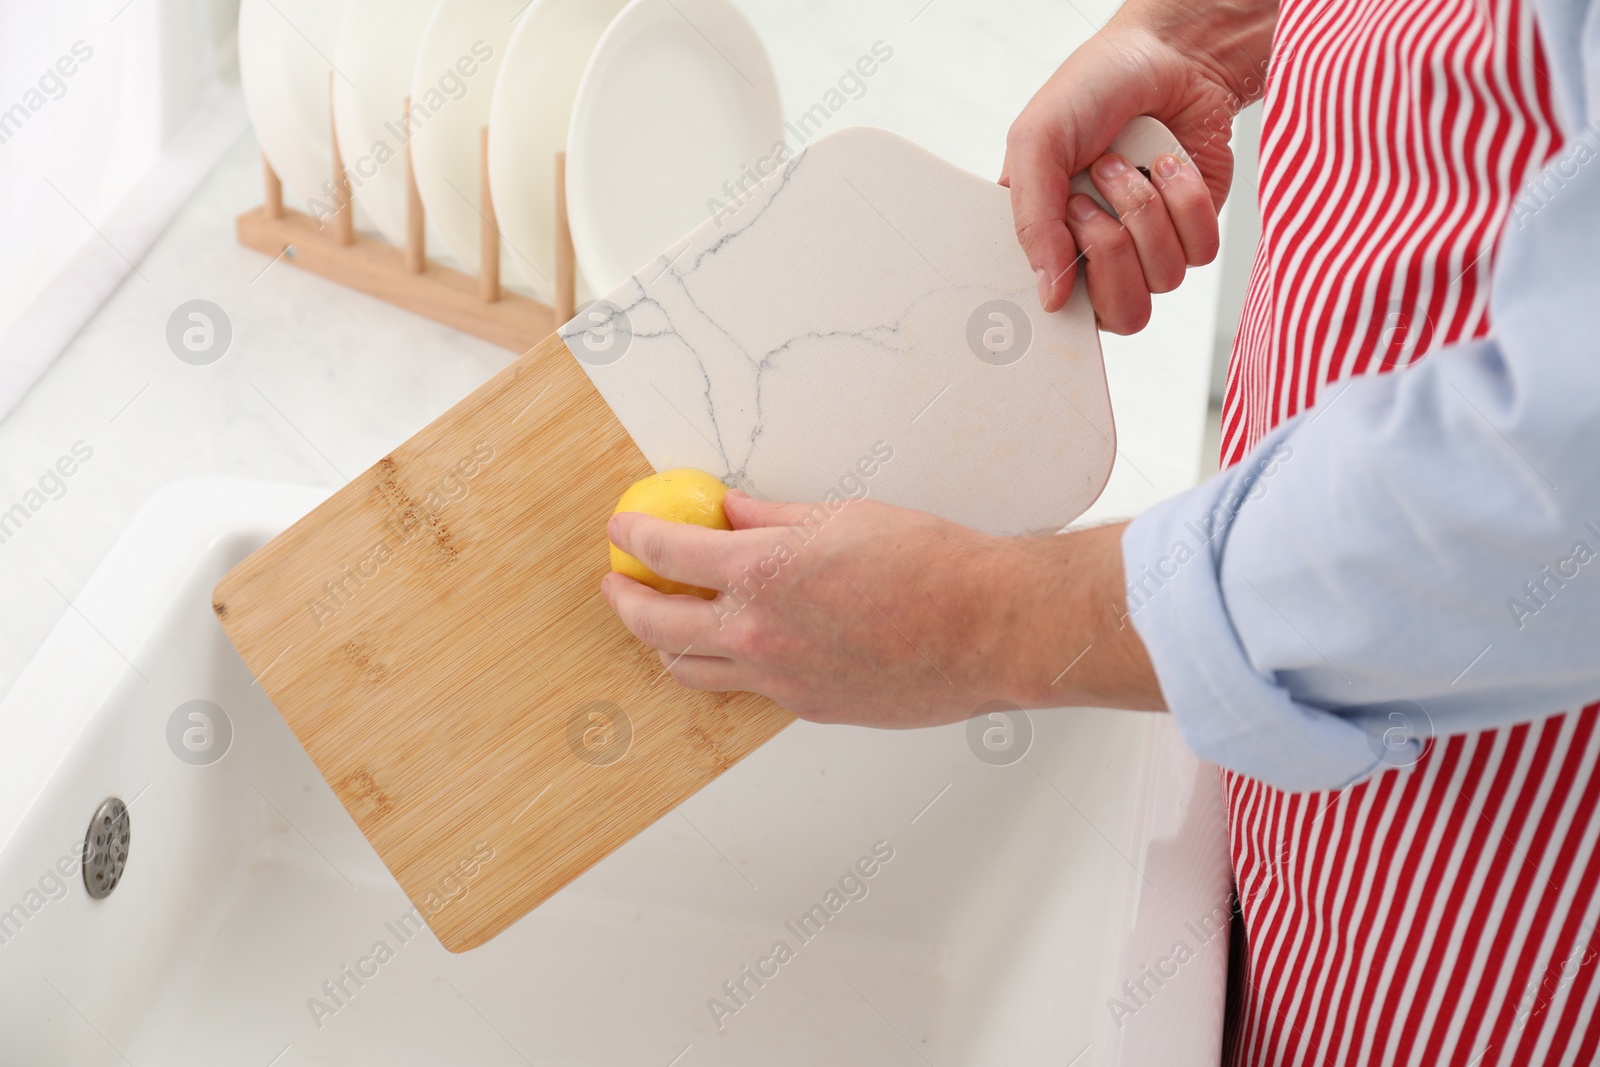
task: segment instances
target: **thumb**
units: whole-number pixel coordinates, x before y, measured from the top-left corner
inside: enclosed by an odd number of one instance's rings
[[[828,514],[826,505],[814,503],[767,501],[751,497],[740,490],[734,489],[727,493],[723,502],[724,512],[734,530],[778,526],[800,526],[809,519],[814,522]]]
[[[1070,193],[1070,174],[1040,146],[1031,145],[1020,151],[1014,164],[1015,174],[1007,172],[1006,181],[1010,187],[1016,235],[1037,278],[1040,304],[1044,311],[1052,312],[1064,305],[1073,287],[1080,253],[1065,221],[1066,203]]]

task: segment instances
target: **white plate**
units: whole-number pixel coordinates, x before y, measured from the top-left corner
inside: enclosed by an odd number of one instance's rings
[[[416,126],[412,143],[416,179],[424,206],[444,244],[463,270],[478,271],[481,218],[480,129],[488,124],[495,80],[517,19],[527,7],[527,0],[440,0],[429,21],[412,75],[412,97]],[[502,247],[502,277],[511,264]]]
[[[348,0],[333,61],[344,77],[334,78],[334,106],[338,141],[355,200],[377,230],[391,243],[403,247],[406,235],[405,128],[404,114],[418,51],[436,0]]]
[[[241,0],[238,27],[240,73],[246,108],[265,156],[285,186],[286,202],[296,210],[319,213],[308,201],[319,200],[324,211],[335,207],[324,188],[332,177],[332,144],[329,79],[345,2],[341,0]]]
[[[565,149],[573,106],[584,70],[601,36],[627,0],[535,0],[515,31],[504,56],[491,110],[490,176],[497,216],[508,253],[520,276],[539,298],[548,301],[554,296],[555,256],[555,209],[554,156]],[[579,300],[588,299],[588,289],[580,277]]]
[[[737,183],[745,169],[770,156],[783,137],[779,91],[768,57],[754,28],[728,0],[632,0],[602,37],[579,88],[568,143],[568,212],[579,263],[597,292],[607,292],[716,211],[710,200],[728,201],[725,183]]]

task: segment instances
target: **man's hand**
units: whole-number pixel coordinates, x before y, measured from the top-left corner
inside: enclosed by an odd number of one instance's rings
[[[1018,237],[1037,275],[1043,309],[1053,312],[1065,303],[1083,260],[1090,301],[1104,330],[1122,335],[1139,331],[1149,320],[1152,294],[1175,290],[1189,267],[1211,262],[1219,248],[1217,218],[1232,177],[1231,122],[1238,110],[1262,92],[1277,3],[1253,0],[1235,4],[1134,0],[1068,59],[1032,99],[1010,129],[1001,184],[1010,186]],[[1146,177],[1107,148],[1122,126],[1139,114],[1161,119],[1175,134],[1189,158],[1159,157]],[[1088,196],[1070,194],[1069,179],[1084,169],[1119,217],[1113,219]]]
[[[629,630],[660,652],[662,662],[680,683],[696,689],[753,691],[769,696],[804,719],[893,727],[927,726],[966,719],[988,700],[1008,700],[1026,708],[1084,704],[1141,708],[1162,708],[1160,691],[1137,635],[1125,618],[1119,525],[1048,538],[995,538],[923,513],[870,501],[817,504],[768,503],[732,491],[723,504],[734,531],[716,531],[624,512],[610,520],[610,539],[662,577],[720,591],[716,600],[664,595],[619,574],[607,575],[602,592]]]

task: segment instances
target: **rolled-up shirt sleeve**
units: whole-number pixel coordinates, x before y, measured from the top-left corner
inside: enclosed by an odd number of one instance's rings
[[[1143,638],[1178,726],[1199,756],[1283,789],[1338,789],[1388,764],[1411,762],[1426,737],[1511,725],[1600,700],[1600,106],[1600,6],[1551,3],[1573,32],[1555,57],[1563,73],[1567,144],[1514,206],[1499,244],[1490,308],[1491,338],[1442,348],[1411,368],[1330,388],[1314,407],[1275,429],[1236,467],[1136,518],[1123,537],[1129,621]]]

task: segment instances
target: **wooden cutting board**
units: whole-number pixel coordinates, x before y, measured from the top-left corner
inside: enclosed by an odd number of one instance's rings
[[[860,494],[937,512],[1000,533],[1058,529],[1073,520],[1103,487],[1116,450],[1097,338],[1081,286],[1062,314],[1038,314],[1033,277],[1012,235],[1007,192],[880,130],[848,130],[820,141],[339,491],[223,578],[214,591],[214,611],[245,662],[445,948],[459,952],[482,944],[783,729],[793,717],[765,697],[685,691],[609,611],[598,590],[608,564],[605,524],[624,488],[657,468],[698,465],[756,494],[804,500]],[[1176,144],[1157,123],[1129,132],[1117,146],[1140,164]]]

